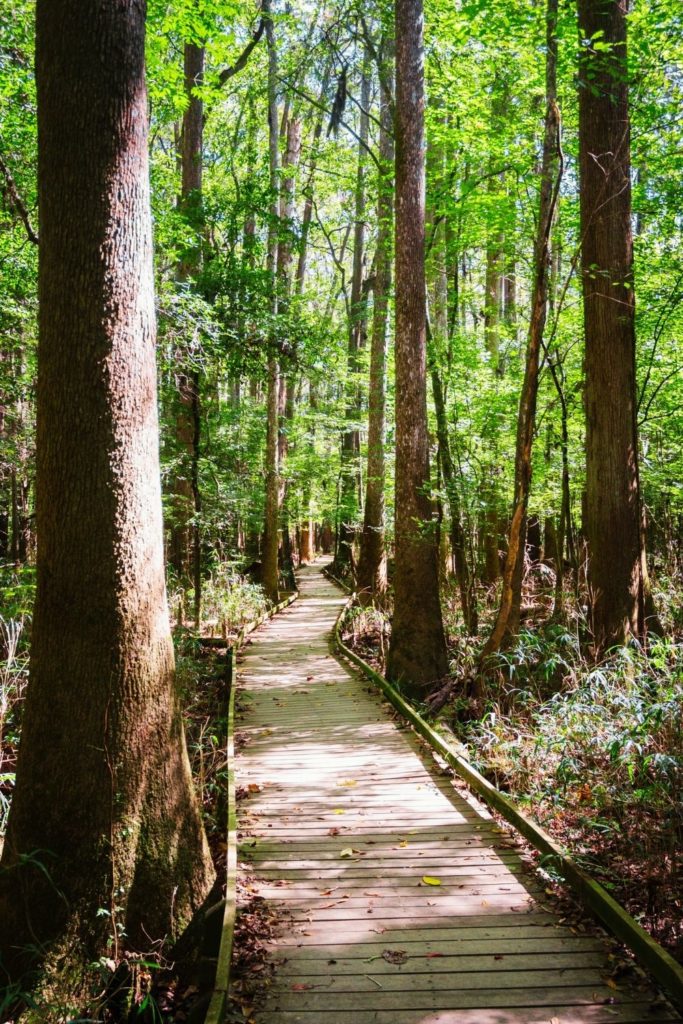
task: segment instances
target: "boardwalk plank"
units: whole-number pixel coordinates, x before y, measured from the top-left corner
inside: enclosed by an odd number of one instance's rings
[[[499,828],[488,811],[425,751],[424,743],[400,724],[375,691],[329,653],[329,637],[342,598],[314,566],[301,573],[301,598],[286,613],[259,629],[238,659],[241,742],[236,779],[246,798],[240,801],[241,869],[245,890],[272,909],[276,924],[268,948],[276,973],[254,1018],[258,1024],[581,1024],[680,1020],[666,1005],[652,1004],[652,993],[606,985],[611,966],[609,947],[598,933],[575,932],[544,904],[543,885],[520,856],[509,830]],[[441,886],[422,883],[424,875],[439,878]]]

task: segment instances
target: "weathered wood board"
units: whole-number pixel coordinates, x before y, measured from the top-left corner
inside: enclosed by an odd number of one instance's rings
[[[276,913],[277,925],[268,953],[276,968],[262,1007],[252,1011],[257,1024],[584,1024],[681,1020],[644,982],[614,980],[609,944],[596,933],[580,932],[559,919],[539,880],[520,854],[513,836],[460,784],[453,781],[366,682],[337,659],[330,648],[331,630],[344,599],[314,565],[300,573],[300,599],[279,617],[261,628],[238,656],[239,730],[244,744],[237,758],[237,783],[245,795],[240,804],[241,870],[246,883]]]

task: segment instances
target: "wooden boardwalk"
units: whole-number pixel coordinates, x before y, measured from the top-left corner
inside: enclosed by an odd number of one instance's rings
[[[403,728],[371,687],[330,652],[331,630],[344,598],[314,565],[300,572],[300,600],[257,632],[239,657],[240,731],[247,741],[237,760],[237,784],[250,792],[240,804],[241,861],[244,877],[277,914],[278,923],[268,951],[276,969],[263,1004],[253,1015],[258,1024],[596,1024],[600,1022],[681,1020],[649,990],[607,980],[612,968],[604,940],[565,924],[545,902],[542,884],[526,869],[512,839],[477,800],[442,771],[411,731]]]

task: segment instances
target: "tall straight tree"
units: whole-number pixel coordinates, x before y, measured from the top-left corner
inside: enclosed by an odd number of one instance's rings
[[[363,280],[366,251],[366,169],[369,132],[370,80],[368,54],[365,52],[361,72],[361,90],[356,181],[354,196],[354,233],[351,290],[349,310],[347,368],[346,423],[341,438],[341,480],[339,510],[339,538],[333,569],[342,576],[350,566],[353,571],[353,548],[356,532],[354,523],[360,501],[360,423],[362,415],[362,394],[360,384],[360,359],[367,342],[367,294]]]
[[[277,93],[277,56],[275,36],[270,0],[264,0],[262,7],[268,50],[268,84],[267,89],[269,156],[269,178],[271,195],[267,258],[270,293],[270,341],[267,362],[267,428],[265,461],[266,481],[262,559],[262,575],[264,588],[269,599],[276,603],[279,596],[279,569],[278,564],[280,497],[280,470],[278,437],[279,419],[280,367],[275,344],[276,325],[279,307],[277,279],[277,262],[280,208],[279,203],[279,127]]]
[[[31,668],[16,782],[0,871],[0,951],[3,969],[12,973],[43,957],[54,941],[78,958],[103,956],[125,930],[127,944],[141,948],[177,930],[206,895],[214,876],[192,781],[174,683],[174,665],[164,578],[156,390],[154,294],[148,172],[148,114],[144,72],[145,6],[140,0],[85,5],[81,0],[38,0],[36,58],[38,97],[40,226],[37,475],[38,578],[31,653]]]
[[[174,520],[171,531],[170,559],[179,576],[193,579],[195,628],[199,630],[201,614],[201,539],[198,519],[201,512],[201,496],[199,484],[199,466],[201,421],[199,372],[187,365],[192,357],[192,343],[185,338],[185,344],[176,351],[176,359],[179,365],[177,384],[176,438],[180,448],[181,470],[174,482]],[[181,187],[180,208],[192,233],[192,241],[181,258],[178,269],[178,281],[191,282],[201,270],[202,250],[201,242],[204,224],[202,197],[204,104],[197,91],[203,84],[205,56],[205,48],[192,42],[184,45],[184,80],[187,105],[183,115],[181,150]]]
[[[356,587],[361,603],[367,604],[384,595],[387,584],[386,561],[384,537],[385,442],[386,398],[386,361],[388,306],[391,283],[391,238],[393,222],[393,170],[394,152],[391,96],[387,94],[392,77],[394,42],[390,35],[385,35],[381,47],[380,72],[384,81],[380,86],[379,160],[377,206],[377,245],[375,263],[374,301],[370,366],[366,495]]]
[[[396,413],[395,565],[392,634],[387,669],[391,678],[404,681],[416,693],[446,673],[448,663],[440,600],[435,532],[432,527],[426,392],[425,196],[423,0],[395,0],[396,75],[395,160],[396,192],[395,252],[396,280],[395,360]]]
[[[588,569],[593,637],[597,653],[632,636],[644,641],[648,625],[658,626],[649,592],[643,539],[636,412],[635,308],[631,214],[630,137],[627,60],[627,0],[577,0],[581,41],[579,53],[579,118],[580,200],[585,339],[586,481],[585,529],[589,556]]]

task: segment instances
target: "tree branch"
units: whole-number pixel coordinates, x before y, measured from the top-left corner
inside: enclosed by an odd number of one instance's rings
[[[38,234],[34,230],[32,226],[29,213],[27,208],[19,194],[14,180],[10,170],[1,155],[0,158],[0,173],[4,179],[4,192],[9,206],[21,220],[25,228],[29,241],[38,246],[39,240]]]
[[[219,88],[224,86],[232,77],[238,73],[245,67],[252,52],[259,42],[264,32],[265,26],[264,18],[261,18],[258,25],[253,34],[251,39],[242,52],[235,63],[222,71],[219,76],[218,81]]]

